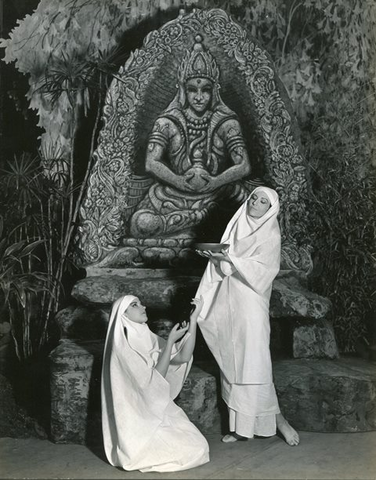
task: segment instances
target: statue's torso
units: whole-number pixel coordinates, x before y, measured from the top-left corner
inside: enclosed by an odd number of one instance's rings
[[[231,115],[215,114],[208,116],[205,122],[199,123],[195,123],[186,118],[182,111],[174,110],[174,111],[166,113],[157,119],[155,126],[164,137],[166,142],[165,159],[170,169],[177,175],[184,175],[194,164],[197,159],[197,152],[201,152],[201,165],[207,170],[210,175],[215,176],[227,169],[231,164],[230,156],[227,148],[226,141],[229,129],[233,127],[235,121],[238,125],[235,114]]]

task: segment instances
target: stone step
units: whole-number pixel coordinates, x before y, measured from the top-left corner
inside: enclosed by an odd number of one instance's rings
[[[376,430],[376,364],[357,358],[343,358],[335,360],[313,359],[295,359],[277,360],[273,362],[274,381],[282,413],[295,428],[302,431],[323,432],[362,432]],[[216,366],[201,363],[192,370],[180,395],[177,402],[186,412],[190,419],[205,433],[214,433],[226,430],[227,411],[219,396],[219,376]],[[214,406],[214,396],[217,401]]]
[[[278,360],[273,364],[275,384],[280,403],[281,410],[286,417],[297,429],[315,432],[363,432],[376,430],[376,363],[353,357],[345,357],[334,360],[320,359]]]
[[[376,430],[376,374],[375,363],[356,358],[341,358],[336,360],[312,359],[275,360],[273,364],[276,389],[279,397],[281,411],[294,427],[300,430],[323,432],[362,432]],[[50,354],[51,366],[51,435],[54,442],[61,443],[89,443],[99,441],[101,436],[100,411],[100,364],[103,342],[89,342],[78,344],[66,339]],[[227,430],[227,413],[219,394],[219,377],[217,365],[210,363],[195,363],[184,386],[176,401],[203,433],[219,433]]]
[[[271,338],[270,347],[273,355],[297,358],[337,358],[339,355],[333,328],[330,322],[325,319],[308,319],[295,317],[290,318],[271,318]],[[63,339],[99,340],[105,338],[108,325],[109,313],[109,308],[103,309],[81,305],[71,305],[59,311],[54,319],[59,326],[60,334]],[[148,323],[152,331],[166,339],[171,329],[176,322],[186,320],[189,316],[190,304],[186,309],[183,304],[179,315],[170,315],[169,318],[159,312],[148,312],[149,319]],[[195,355],[196,359],[209,361],[212,357],[199,329],[197,336]]]
[[[339,355],[333,328],[330,322],[325,319],[316,319],[292,317],[290,318],[271,318],[271,336],[270,347],[273,355],[280,357],[307,358],[337,358]],[[99,340],[105,338],[108,325],[109,313],[109,308],[90,307],[83,305],[71,305],[59,311],[54,319],[59,326],[60,334],[63,339]],[[160,312],[151,312],[148,308],[149,326],[157,335],[167,339],[170,330],[177,321],[183,321],[188,319],[191,306],[187,301],[186,307],[182,301],[180,311],[177,315],[170,314],[169,316]],[[195,358],[201,360],[211,360],[212,356],[199,329],[197,336]]]
[[[195,294],[201,278],[197,273],[191,275],[159,269],[143,269],[138,272],[119,269],[106,269],[101,276],[99,272],[76,282],[72,290],[72,296],[82,305],[102,307],[111,305],[119,296],[131,294],[138,296],[148,308],[166,311],[179,312],[183,303],[189,305],[190,300]],[[280,272],[273,284],[273,289],[270,304],[270,313],[273,318],[298,317],[313,319],[325,318],[331,308],[331,304],[329,300],[310,291],[306,287],[295,275]]]

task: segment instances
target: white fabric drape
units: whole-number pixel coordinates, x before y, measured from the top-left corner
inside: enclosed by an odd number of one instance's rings
[[[154,367],[165,344],[165,340],[151,332],[147,324],[140,324],[131,321],[123,314],[135,297],[126,295],[115,302],[111,312],[106,339],[103,359],[101,393],[102,403],[102,426],[105,452],[110,463],[126,470],[156,471],[163,472],[182,470],[200,465],[209,461],[208,445],[205,439],[184,413],[173,401],[180,391],[193,361],[179,365],[170,365],[165,379]],[[188,337],[187,335],[173,347],[172,358],[178,353]]]
[[[266,187],[258,187],[251,193],[264,192],[271,201],[271,208],[260,218],[250,217],[247,213],[247,201],[242,204],[227,226],[220,242],[229,244],[228,253],[232,263],[221,261],[219,268],[209,261],[195,296],[203,295],[204,303],[198,322],[203,335],[221,370],[222,382],[222,396],[230,409],[252,418],[264,416],[267,427],[248,429],[249,434],[244,436],[262,435],[270,430],[271,421],[267,420],[265,416],[279,413],[279,409],[272,378],[272,368],[269,345],[270,339],[269,304],[273,280],[280,269],[280,232],[277,217],[279,209],[278,193]]]

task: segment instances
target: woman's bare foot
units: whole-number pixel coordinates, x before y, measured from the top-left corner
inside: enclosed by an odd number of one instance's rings
[[[277,414],[276,417],[277,428],[284,438],[287,444],[291,446],[296,446],[298,445],[300,440],[299,435],[295,429],[291,426],[283,416],[282,414]]]
[[[225,443],[232,443],[238,441],[245,441],[249,439],[247,438],[239,435],[234,432],[229,432],[231,433],[227,434],[223,437],[222,437],[221,441]]]

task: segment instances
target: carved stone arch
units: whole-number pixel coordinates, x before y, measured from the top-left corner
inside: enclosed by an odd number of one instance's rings
[[[124,67],[119,70],[108,91],[103,114],[104,125],[100,134],[95,157],[96,163],[90,179],[87,193],[81,212],[79,247],[83,252],[86,264],[96,264],[120,247],[129,213],[150,183],[147,179],[136,177],[144,174],[143,165],[148,134],[156,117],[170,103],[176,92],[177,69],[187,49],[192,48],[196,34],[202,35],[205,47],[217,61],[220,71],[221,96],[226,104],[238,114],[256,175],[262,175],[263,181],[278,191],[281,205],[280,221],[283,243],[283,257],[286,267],[309,271],[311,264],[306,228],[307,207],[306,202],[308,183],[306,166],[296,137],[287,97],[267,52],[221,9],[195,10],[191,13],[181,15],[159,29],[148,34],[141,48],[132,53]]]

